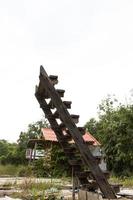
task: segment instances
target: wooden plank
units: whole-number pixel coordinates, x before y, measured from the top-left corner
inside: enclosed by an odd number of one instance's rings
[[[63,140],[71,141],[72,140],[72,136],[68,134],[67,134],[65,136],[64,134],[61,138],[63,142]]]
[[[57,89],[56,90],[57,92],[60,97],[64,97],[65,90]]]
[[[120,187],[123,185],[119,184],[114,184],[116,185],[111,184],[111,186],[117,194],[118,193],[120,192]]]
[[[76,165],[82,165],[82,160],[80,159],[81,160],[74,159],[70,159],[72,160],[68,159],[70,160],[68,161],[70,165],[74,166],[74,165],[78,166]]]
[[[76,148],[73,146],[68,147],[64,148],[65,152],[72,153],[76,151]]]
[[[74,123],[78,123],[79,121],[79,115],[77,115],[71,114],[71,117]],[[58,119],[59,118],[60,118],[58,111],[56,110],[53,114],[54,117]]]
[[[85,141],[86,144],[90,146],[94,144],[94,141]]]
[[[54,103],[54,104],[56,107],[62,120],[66,126],[69,130],[80,152],[83,159],[86,164],[90,169],[102,192],[106,198],[112,198],[112,199],[116,198],[115,194],[113,190],[110,186],[100,168],[96,163],[95,159],[94,158],[86,144],[85,144],[83,139],[78,129],[75,124],[71,119],[71,117],[67,110],[66,110],[65,106],[61,100],[59,95],[51,83],[46,72],[42,66],[40,68],[40,80],[49,94],[49,95]]]
[[[63,123],[62,122],[59,126],[62,130],[66,129],[66,125]]]
[[[85,128],[83,127],[78,127],[78,129],[82,136],[83,135],[85,134]]]
[[[71,107],[72,102],[70,101],[63,101],[63,102],[67,109],[70,109]],[[49,107],[50,109],[54,109],[55,107],[52,101],[49,102]]]
[[[97,185],[96,181],[92,181],[94,182],[89,182],[89,183],[82,186],[82,188],[84,188],[88,190],[89,191],[94,191],[98,189],[98,183]],[[84,180],[83,179],[83,181],[84,181]]]
[[[76,172],[76,176],[80,177],[80,178],[84,177],[88,177],[90,179],[94,179],[93,175],[92,177],[92,172],[89,170],[81,172]],[[108,177],[109,179],[109,174],[111,174],[107,171],[105,171],[103,172],[107,179]]]
[[[71,114],[71,117],[74,123],[78,123],[79,121],[79,115],[77,115]]]
[[[49,77],[53,85],[58,84],[58,76],[54,75],[50,75]]]
[[[72,102],[70,101],[63,101],[63,102],[67,109],[70,109],[71,107]]]

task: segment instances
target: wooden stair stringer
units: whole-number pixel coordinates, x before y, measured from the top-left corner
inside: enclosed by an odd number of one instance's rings
[[[99,187],[104,196],[104,197],[112,199],[116,198],[114,190],[112,189],[103,173],[102,172],[100,168],[97,164],[94,157],[88,147],[85,143],[77,127],[73,121],[72,120],[70,115],[62,101],[58,93],[55,89],[50,80],[46,72],[42,66],[40,68],[40,84],[43,89],[44,90],[39,91],[39,87],[38,90],[36,92],[36,97],[42,96],[43,98],[43,94],[42,91],[45,91],[49,98],[51,98],[51,99],[59,114],[61,120],[65,125],[68,129],[79,151],[84,162],[89,168]],[[51,128],[54,130],[57,135],[57,140],[58,138],[60,143],[59,135],[58,132],[57,133],[58,127],[58,123],[57,125],[57,129],[54,127]],[[52,118],[50,119],[48,119],[51,125],[52,126],[51,122],[54,123],[50,120],[54,120]],[[46,109],[44,112],[46,113]]]
[[[68,147],[71,145],[66,141],[62,141],[62,131],[55,119],[52,117],[52,113],[48,106],[46,101],[44,100],[43,99],[43,104],[42,109],[45,114],[46,115],[48,120],[50,124],[52,129],[53,129],[56,134],[58,141],[60,144],[65,154],[68,159],[69,164],[71,165],[71,160],[68,153],[67,154],[67,149],[71,147]],[[37,92],[35,95],[40,105],[42,105],[42,100],[37,94]],[[81,162],[80,161],[78,168],[78,170],[75,170],[75,172],[80,170],[82,165],[84,164]],[[86,176],[85,183],[86,181],[87,185],[89,185],[89,182]],[[73,154],[75,157],[75,153],[74,153],[72,151],[71,156],[72,154],[73,153]],[[80,176],[79,178],[79,183],[80,181]],[[74,165],[73,167],[76,169]],[[78,178],[78,175],[77,176]]]

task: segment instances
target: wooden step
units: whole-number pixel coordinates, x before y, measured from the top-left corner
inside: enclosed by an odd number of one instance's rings
[[[78,178],[83,178],[87,177],[91,179],[93,179],[93,178],[92,174],[90,170],[86,170],[88,171],[80,172],[76,172],[76,176],[80,177]],[[108,178],[109,178],[110,173],[107,171],[105,171],[103,172],[107,179]]]
[[[85,133],[85,128],[83,127],[78,127],[79,132],[80,130],[81,135],[84,135]]]
[[[100,164],[101,160],[101,156],[94,156],[95,159],[97,164]]]
[[[85,141],[85,143],[89,146],[93,145],[94,143],[94,141]]]
[[[76,146],[68,146],[70,147],[65,147],[64,150],[66,153],[72,153],[77,151],[75,147]]]
[[[67,128],[66,127],[64,123],[60,123],[62,124],[59,124],[59,128],[63,130]]]
[[[59,95],[60,97],[64,97],[65,90],[60,89],[56,89],[56,91]]]
[[[60,97],[64,97],[65,90],[60,89],[56,89],[56,91]],[[43,97],[43,98],[47,99],[50,98],[49,94],[45,91],[44,90]]]
[[[70,109],[71,107],[72,102],[70,101],[63,101],[63,102],[67,109]],[[49,104],[48,104],[50,109],[54,109],[55,107],[52,101],[51,100]]]
[[[81,158],[80,160],[76,159],[69,159],[69,164],[73,166],[77,165],[75,166],[79,165],[82,165],[83,164]]]
[[[123,185],[119,184],[110,184],[113,189],[115,192],[115,193],[119,193],[120,191],[120,187]]]
[[[82,172],[76,172],[76,174],[74,174],[80,178],[85,178],[90,176],[91,175],[91,171],[86,171]]]
[[[104,174],[107,179],[111,178],[110,177],[110,172],[108,171],[103,171]]]
[[[84,135],[85,133],[85,128],[83,127],[78,127],[79,132],[80,130],[81,135]],[[66,131],[66,132],[70,134],[70,132],[67,128]],[[93,141],[92,140],[92,142],[93,142]]]
[[[56,91],[60,97],[64,97],[65,90],[57,89],[56,90]],[[48,99],[50,98],[49,94],[45,91],[44,90],[43,97],[43,98]]]
[[[83,171],[82,170],[82,166],[80,165],[75,166],[77,165],[73,166],[74,173],[75,172]]]
[[[59,84],[58,83],[58,76],[54,75],[50,75],[49,77],[53,85]]]
[[[72,114],[71,117],[74,123],[78,123],[79,121],[79,115],[76,115]],[[58,120],[60,117],[58,111],[56,111],[53,113],[53,117],[57,118]]]
[[[79,186],[83,189],[90,191],[94,191],[98,189],[98,185],[95,180],[91,180],[91,181],[86,178],[88,177],[83,177],[85,178],[79,178],[80,183],[81,185]]]
[[[85,128],[83,127],[78,127],[79,132],[80,130],[81,135],[84,135],[85,133]],[[58,126],[63,127],[65,127],[65,125],[66,124],[62,123]],[[71,135],[70,131],[68,129],[64,130],[69,134]],[[92,145],[94,142],[95,141],[89,141],[88,144]]]
[[[63,135],[59,138],[63,141],[63,140],[70,141],[72,140],[72,138],[70,134],[67,134]]]
[[[80,186],[86,190],[91,191],[96,191],[98,188],[98,183],[97,185],[96,181],[92,181],[94,182],[88,182],[88,184],[83,184]]]
[[[74,123],[78,123],[79,121],[79,115],[77,115],[71,114],[71,117]]]
[[[71,107],[72,102],[70,101],[63,101],[63,102],[67,109],[70,109]]]
[[[80,184],[83,186],[83,185],[87,185],[89,183],[87,177],[79,177]]]

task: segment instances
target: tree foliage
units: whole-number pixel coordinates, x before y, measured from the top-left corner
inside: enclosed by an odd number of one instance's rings
[[[16,152],[17,146],[17,144],[15,143],[10,143],[5,140],[0,140],[0,162],[1,164],[12,163],[10,164],[15,163],[16,156],[17,150]]]
[[[87,122],[85,126],[103,145],[103,147],[106,154],[106,157],[108,168],[113,171],[116,175],[125,176],[130,176],[133,172],[133,105],[124,105],[120,104],[116,99],[113,99],[113,100],[109,97],[103,101],[102,102],[99,106],[99,118],[98,120],[92,119],[88,122]]]
[[[41,120],[34,123],[30,124],[29,123],[28,130],[25,132],[21,132],[18,139],[17,143],[10,143],[5,140],[0,140],[0,163],[3,164],[17,164],[15,165],[22,164],[26,164],[27,162],[25,155],[26,153],[27,143],[29,139],[32,139],[39,138],[41,133],[41,128],[43,127],[47,127],[49,126],[46,120]]]
[[[38,177],[58,177],[64,175],[70,175],[71,173],[71,169],[69,165],[66,157],[61,147],[57,144],[58,145],[52,144],[54,145],[48,145],[47,149],[45,149],[45,154],[44,158],[37,160],[33,161],[31,167],[27,166],[26,167],[22,167],[19,173],[20,176],[24,176],[28,174],[33,174]],[[0,140],[0,163],[3,164],[12,164],[19,165],[17,164],[22,164],[24,165],[29,163],[26,159],[25,155],[27,147],[27,142],[28,144],[29,139],[37,139],[41,138],[41,129],[45,127],[49,127],[49,124],[45,121],[42,120],[28,125],[28,130],[25,132],[21,132],[18,139],[17,143],[10,143],[5,140]]]
[[[53,145],[52,149],[51,150],[51,161],[52,161],[51,163],[52,175],[57,177],[66,176],[71,176],[72,170],[72,169],[68,162],[68,158],[66,157],[64,152],[61,146],[59,145],[61,144],[56,144],[58,145]]]

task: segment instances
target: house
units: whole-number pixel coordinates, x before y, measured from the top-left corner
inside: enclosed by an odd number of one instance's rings
[[[42,137],[45,141],[49,141],[58,142],[56,135],[52,129],[48,128],[42,128]],[[101,144],[88,132],[86,132],[83,136],[84,141],[89,144],[93,144],[95,146],[101,146]],[[74,144],[74,141],[73,142]]]
[[[26,158],[30,160],[34,159],[38,159],[45,156],[45,150],[53,145],[57,145],[59,144],[55,133],[52,129],[48,128],[42,128],[42,134],[40,139],[33,139],[29,140],[28,144],[28,148],[26,152]],[[106,171],[106,164],[103,157],[101,149],[101,144],[88,132],[86,132],[83,136],[84,141],[88,144],[89,148],[94,156],[98,159],[100,164],[99,163],[100,168],[104,171]],[[38,149],[38,146],[43,146],[43,149],[41,148]],[[71,139],[70,143],[74,143],[73,139],[72,141]]]

